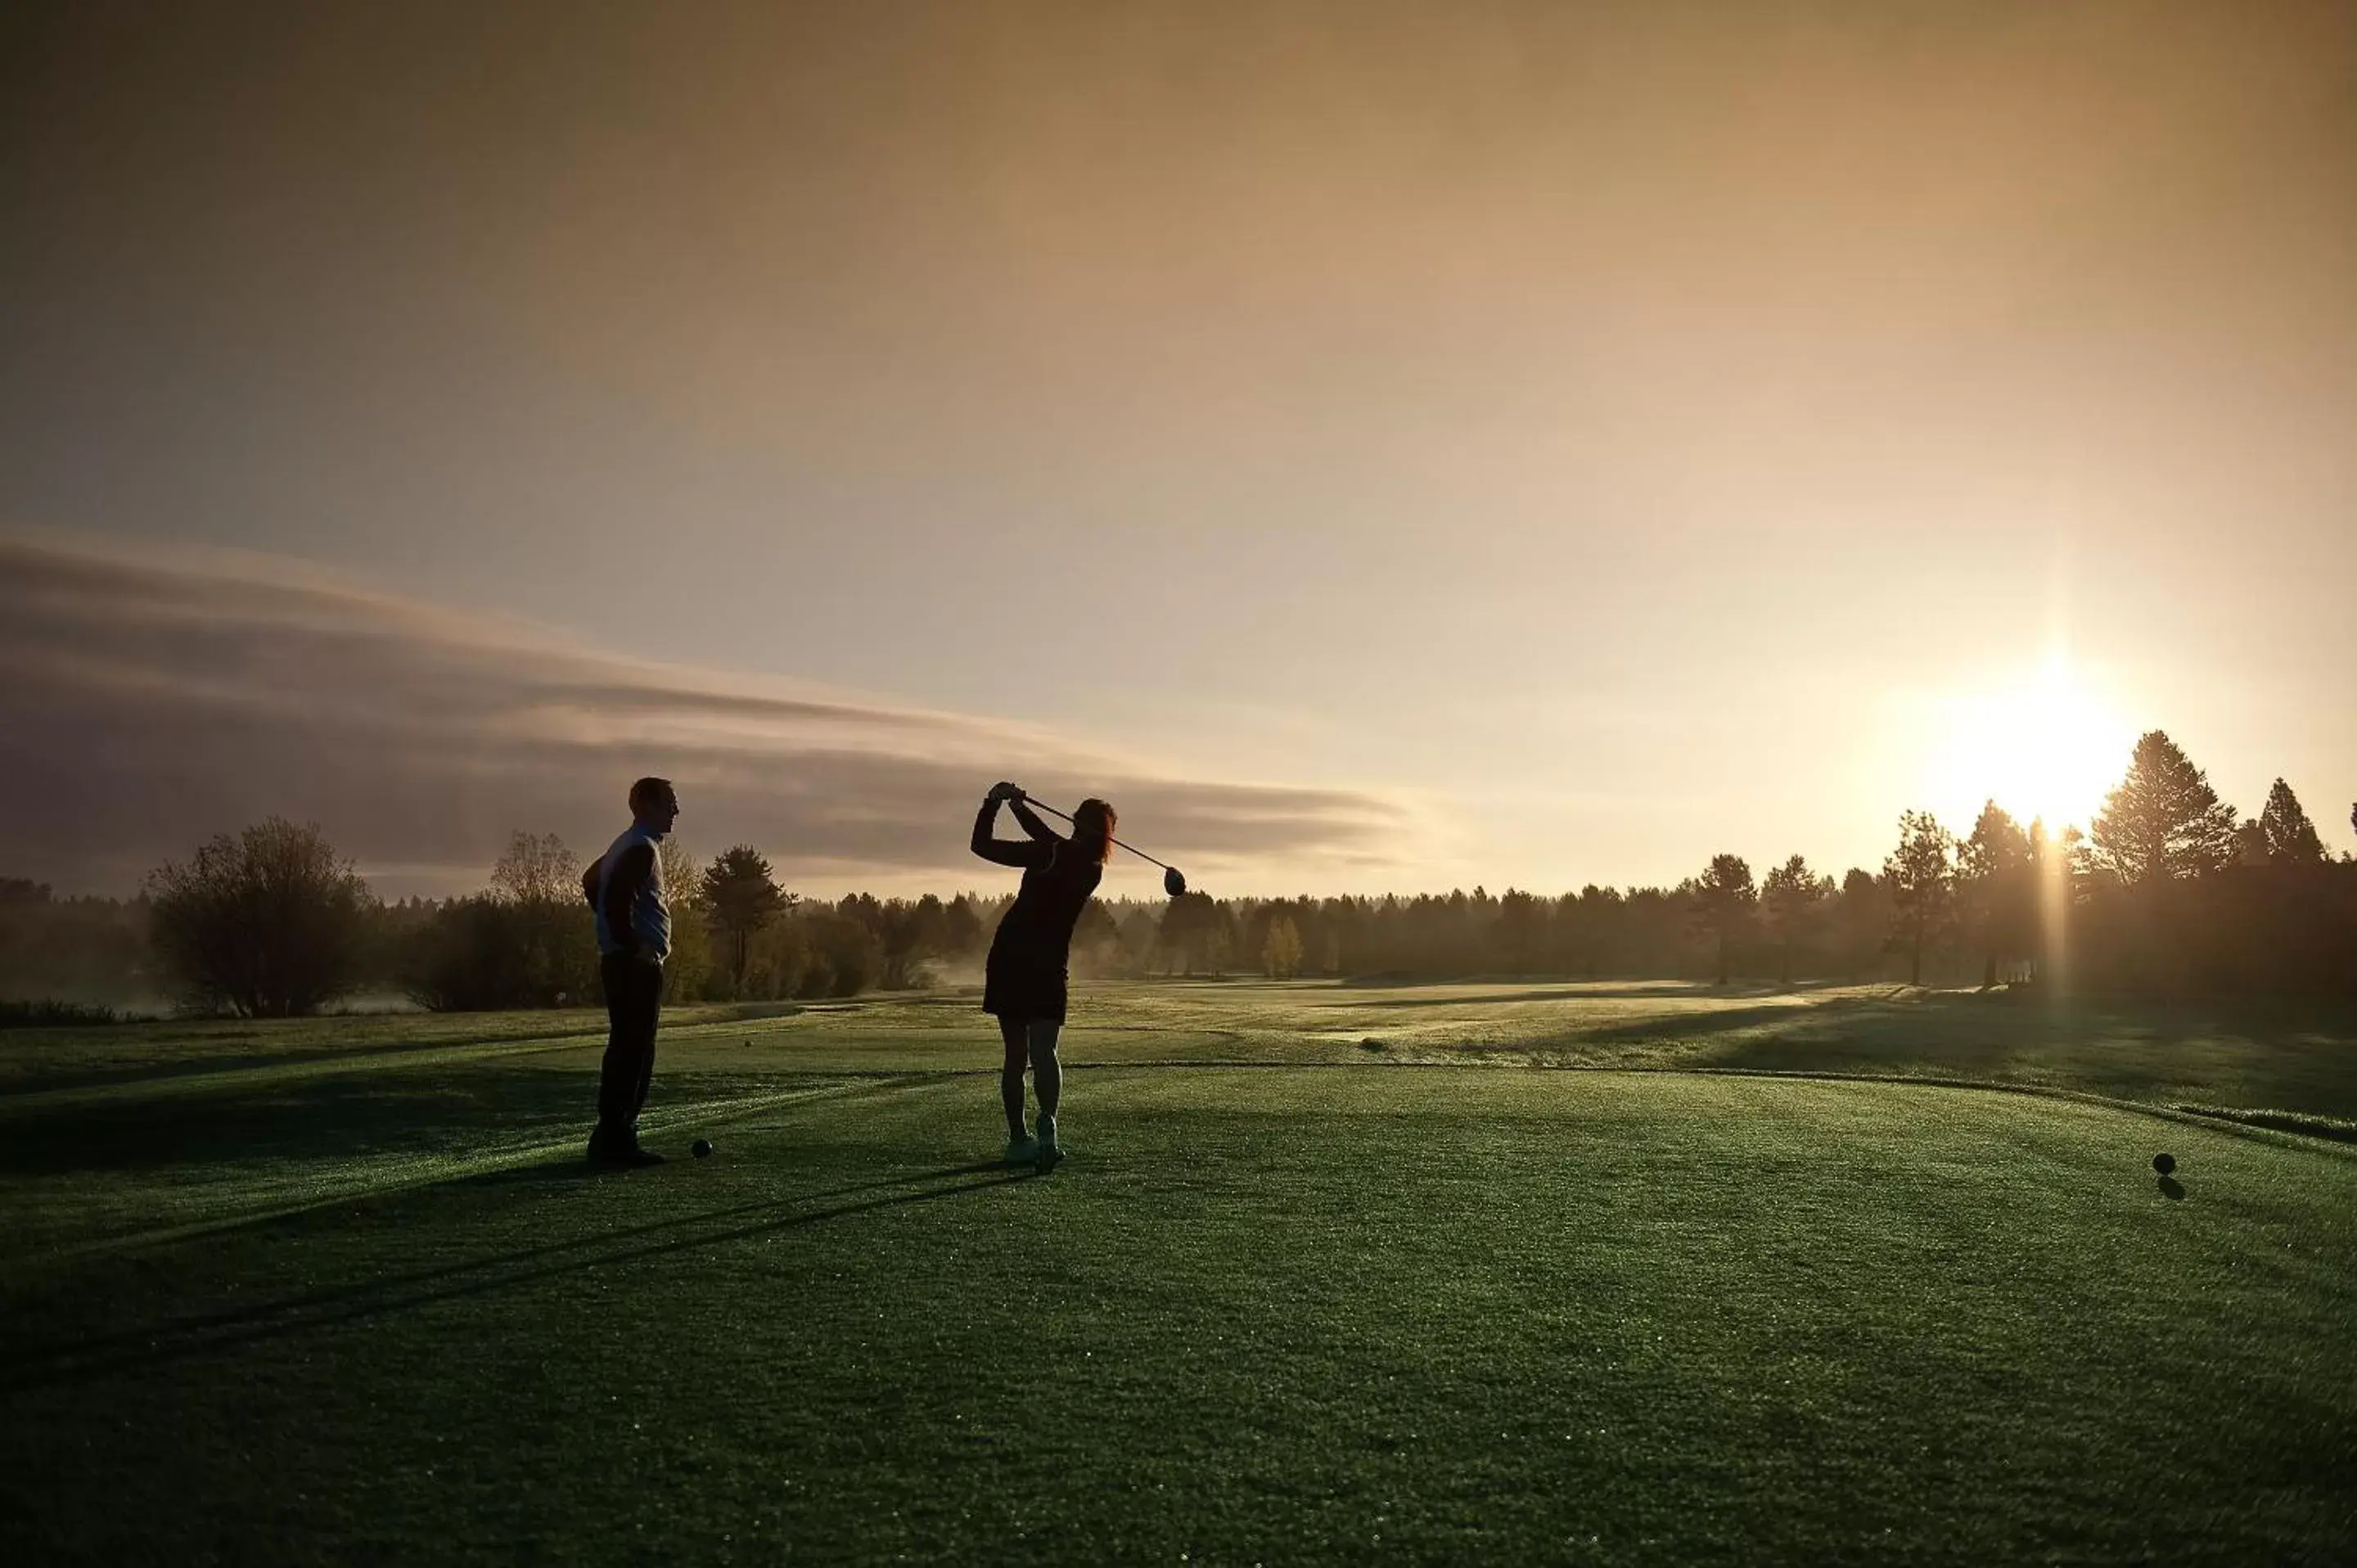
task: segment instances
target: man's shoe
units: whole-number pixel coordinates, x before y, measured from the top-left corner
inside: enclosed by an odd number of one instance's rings
[[[1059,1143],[1056,1118],[1043,1113],[1037,1121],[1039,1158],[1050,1164],[1064,1153]]]
[[[1002,1162],[1008,1165],[1027,1165],[1034,1163],[1039,1155],[1039,1144],[1029,1136],[1012,1137],[1008,1140]]]
[[[597,1165],[619,1168],[651,1166],[664,1163],[664,1156],[635,1144],[625,1147],[610,1147],[599,1145],[593,1141],[588,1156],[590,1163]]]

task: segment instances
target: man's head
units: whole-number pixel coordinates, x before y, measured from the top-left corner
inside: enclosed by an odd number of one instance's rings
[[[651,776],[638,779],[630,789],[629,803],[635,821],[659,834],[670,832],[680,811],[676,794],[669,779]]]

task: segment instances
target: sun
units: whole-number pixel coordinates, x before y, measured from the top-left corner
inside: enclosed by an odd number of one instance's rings
[[[1940,816],[1959,832],[1968,832],[1984,802],[1992,800],[2024,824],[2041,817],[2050,828],[2087,825],[2126,768],[2136,734],[2119,711],[2065,654],[2055,651],[2036,667],[1993,689],[1956,700],[1929,767],[1927,785]]]

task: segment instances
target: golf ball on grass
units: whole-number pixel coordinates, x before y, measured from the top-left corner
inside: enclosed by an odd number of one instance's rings
[[[714,1144],[707,1139],[699,1138],[693,1143],[691,1152],[694,1157],[700,1159],[709,1156],[714,1151]]]
[[[2172,1155],[2163,1152],[2156,1155],[2151,1161],[2152,1168],[2162,1176],[2169,1176],[2177,1165]]]

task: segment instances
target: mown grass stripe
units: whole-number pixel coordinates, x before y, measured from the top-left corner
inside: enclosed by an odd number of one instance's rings
[[[165,1245],[273,1220],[338,1204],[366,1199],[583,1155],[584,1134],[497,1145],[468,1155],[401,1155],[343,1163],[347,1170],[359,1165],[358,1173],[340,1177],[329,1176],[284,1185],[303,1189],[300,1197],[277,1197],[200,1219],[35,1251],[19,1256],[21,1262],[60,1262]],[[813,1100],[847,1097],[860,1090],[915,1087],[934,1075],[908,1075],[897,1079],[869,1079],[737,1097],[652,1112],[641,1121],[644,1133],[662,1134],[721,1123],[759,1112]]]

